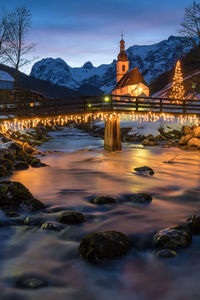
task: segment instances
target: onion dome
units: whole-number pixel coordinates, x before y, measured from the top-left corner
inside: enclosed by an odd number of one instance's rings
[[[118,61],[128,61],[128,57],[125,51],[125,41],[123,40],[123,36],[120,42],[120,52],[118,56]]]

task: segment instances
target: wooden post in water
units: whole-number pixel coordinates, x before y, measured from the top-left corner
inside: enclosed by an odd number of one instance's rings
[[[109,117],[108,118],[105,122],[105,126],[104,143],[104,149],[108,151],[120,151],[121,149],[121,141],[120,124],[119,117],[115,115]]]

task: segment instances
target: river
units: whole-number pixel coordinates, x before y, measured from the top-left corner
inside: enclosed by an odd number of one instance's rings
[[[115,230],[120,231],[130,236],[147,234],[166,227],[183,222],[194,213],[200,213],[200,153],[196,151],[184,151],[178,148],[144,147],[140,145],[123,144],[123,152],[107,152],[103,150],[103,141],[73,128],[69,128],[61,131],[51,133],[53,139],[41,146],[41,150],[53,150],[58,151],[41,158],[47,167],[16,172],[11,176],[10,180],[22,182],[35,196],[49,207],[61,207],[77,211],[83,212],[89,216],[89,220],[81,225],[67,226],[62,232],[44,231],[26,227],[20,227],[0,228],[0,286],[1,292],[0,299],[61,300],[67,299],[100,300],[104,299],[115,300],[192,300],[200,299],[199,279],[200,275],[200,237],[194,236],[192,246],[177,251],[178,256],[170,259],[163,259],[156,257],[151,249],[132,249],[125,257],[100,265],[92,265],[80,258],[78,252],[78,247],[82,237],[87,233],[108,230]],[[104,194],[120,197],[125,193],[147,192],[153,196],[152,204],[146,205],[127,203],[99,206],[93,204],[88,200],[91,196]],[[26,290],[13,288],[14,279],[21,275],[33,275],[41,277],[49,282],[49,287],[36,290]],[[133,168],[147,165],[155,170],[155,176],[140,176],[133,172]],[[41,216],[49,220],[56,221],[59,213],[50,214],[40,213]],[[177,154],[173,164],[165,163]]]

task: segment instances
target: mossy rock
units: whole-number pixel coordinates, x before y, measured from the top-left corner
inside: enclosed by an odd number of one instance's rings
[[[9,218],[15,218],[20,217],[20,214],[17,212],[12,211],[8,211],[7,213],[6,211],[6,216]]]
[[[0,165],[0,177],[4,177],[8,175],[8,171],[4,165]]]
[[[30,163],[30,161],[34,158],[33,156],[29,154],[24,151],[19,151],[16,155],[16,160],[21,161],[27,161],[25,162]]]
[[[45,222],[45,224],[44,222],[40,228],[41,230],[45,230],[50,231],[48,230],[52,231],[56,231],[60,232],[61,230],[61,229],[58,225],[57,223],[53,222]]]
[[[18,161],[16,162],[15,162],[14,166],[15,170],[25,170],[29,168],[29,166],[27,162],[25,161]]]
[[[9,152],[4,154],[4,159],[7,159],[13,162],[16,160],[16,151],[15,150],[11,152],[10,150]]]
[[[59,216],[58,220],[60,223],[67,224],[78,224],[83,223],[86,219],[85,215],[81,213],[72,211],[68,211],[63,213]]]
[[[163,258],[172,258],[177,256],[177,253],[174,251],[170,249],[164,249],[157,251],[155,254],[155,256]]]
[[[16,280],[15,286],[18,288],[25,289],[36,289],[43,288],[48,286],[48,283],[44,280],[34,276],[22,276]]]
[[[40,159],[34,158],[33,161],[32,159],[30,163],[31,167],[36,168],[43,167],[47,165],[43,163],[41,163]]]
[[[152,200],[153,199],[151,195],[144,193],[140,193],[136,194],[129,194],[125,195],[125,200],[137,203],[150,203]]]
[[[0,208],[4,209],[5,210],[15,210],[24,209],[32,211],[38,211],[44,209],[45,207],[43,203],[33,197],[33,196],[27,188],[22,184],[18,182],[7,181],[4,181],[0,182]]]
[[[145,167],[138,167],[134,169],[134,170],[140,174],[145,174],[153,176],[155,172],[154,171],[153,169],[147,166],[143,166]]]
[[[119,201],[118,199],[113,197],[107,196],[98,196],[91,201],[95,204],[101,205],[108,204],[118,203]]]
[[[197,235],[199,235],[200,233],[200,215],[193,215],[192,217],[187,220],[187,225],[192,234]]]
[[[79,252],[82,257],[90,262],[97,262],[106,260],[110,260],[124,255],[130,250],[131,246],[131,245],[130,241],[126,235],[120,232],[112,231],[105,231],[107,232],[92,233],[85,236],[82,240],[79,247]]]
[[[156,235],[154,235],[153,241],[154,239],[154,244],[156,247],[174,249],[180,247],[184,247],[188,246],[191,242],[192,240],[192,236],[187,227],[185,226],[180,225],[172,227],[159,231]]]
[[[14,166],[12,161],[8,159],[4,159],[6,158],[2,159],[4,158],[0,159],[0,165],[3,165],[6,169],[11,171],[12,169],[13,171]]]

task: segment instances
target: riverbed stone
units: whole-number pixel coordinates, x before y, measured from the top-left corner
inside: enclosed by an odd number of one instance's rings
[[[8,211],[7,213],[6,211],[6,216],[9,218],[15,218],[20,217],[20,214],[18,212],[12,211]]]
[[[153,199],[151,195],[144,193],[139,193],[135,194],[129,194],[125,195],[125,199],[128,201],[134,202],[137,203],[150,203],[152,200]]]
[[[30,163],[31,167],[36,168],[43,167],[47,165],[43,163],[41,163],[40,159],[36,158],[34,158]]]
[[[32,154],[37,150],[35,149],[28,144],[30,143],[25,143],[23,147],[24,151],[29,154],[31,155]]]
[[[193,128],[193,133],[194,137],[199,138],[200,138],[200,126]]]
[[[174,251],[170,249],[163,249],[158,251],[154,254],[158,257],[165,258],[172,258],[177,256],[177,253]]]
[[[158,146],[159,145],[156,141],[150,140],[146,138],[146,139],[143,140],[143,145],[146,146]]]
[[[112,197],[103,195],[104,196],[98,196],[93,199],[92,202],[95,204],[101,205],[108,204],[118,203],[120,201],[116,198]]]
[[[192,138],[188,141],[187,145],[190,147],[195,147],[200,148],[200,139],[196,138]]]
[[[192,130],[189,126],[185,125],[185,127],[184,125],[182,129],[185,135],[192,134]]]
[[[78,224],[83,223],[86,219],[85,215],[81,213],[72,211],[67,211],[63,213],[58,217],[58,221],[61,223],[66,224]]]
[[[46,287],[48,286],[48,283],[44,280],[40,278],[33,276],[22,276],[16,280],[15,286],[18,288],[27,289],[36,289]]]
[[[33,196],[27,188],[22,184],[18,182],[7,181],[4,181],[0,182],[0,208],[9,210],[12,209],[12,210],[25,209],[32,211],[36,211],[41,210],[45,208],[43,203],[33,197]]]
[[[193,135],[192,137],[192,134],[187,134],[186,136],[182,136],[178,142],[179,145],[186,145],[191,138],[192,140]]]
[[[0,177],[4,177],[8,175],[8,171],[5,166],[1,165],[0,166]]]
[[[12,171],[14,167],[14,166],[12,161],[8,159],[3,158],[1,159],[0,160],[0,165],[3,165],[7,170]]]
[[[187,223],[188,227],[192,234],[199,235],[200,235],[200,215],[193,215],[192,217],[187,220]]]
[[[15,171],[16,170],[25,170],[29,168],[29,166],[27,162],[25,161],[16,161],[14,164]]]
[[[120,232],[112,231],[108,231],[104,232],[92,233],[85,236],[82,240],[79,247],[79,252],[82,257],[90,262],[97,262],[105,260],[109,260],[125,255],[130,249],[131,245],[130,241],[126,235]]]
[[[170,227],[160,231],[156,234],[155,234],[153,239],[155,247],[174,249],[180,247],[184,247],[188,246],[191,242],[192,240],[192,236],[187,227],[185,226],[173,226],[175,227]]]
[[[58,225],[57,223],[53,222],[45,222],[45,224],[44,222],[40,228],[42,230],[47,230],[56,231],[60,232],[61,230],[61,229]]]
[[[135,171],[141,174],[146,174],[151,175],[151,176],[155,174],[154,170],[151,168],[147,166],[143,166],[145,167],[138,167],[134,169]]]
[[[20,161],[24,161],[28,163],[30,163],[30,161],[34,158],[33,156],[29,154],[24,151],[20,150],[22,151],[17,152],[16,156],[16,160]]]

